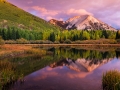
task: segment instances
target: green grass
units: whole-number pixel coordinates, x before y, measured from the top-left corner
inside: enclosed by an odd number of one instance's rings
[[[8,90],[3,88],[7,88],[3,85],[7,85],[8,83],[12,83],[14,81],[18,78],[16,74],[15,76],[15,67],[16,67],[14,63],[10,62],[7,60],[0,60],[0,90]]]
[[[27,12],[26,12],[23,10],[14,5],[9,3],[9,2],[4,1],[0,1],[0,27],[6,27],[10,26],[10,27],[14,26],[17,27],[24,29],[34,30],[49,31],[47,30],[56,31],[60,29],[58,27],[51,24],[46,21],[31,14]]]
[[[96,40],[82,40],[84,41],[80,40],[78,40],[71,43],[75,44],[117,44],[117,41],[114,39],[100,39]]]
[[[32,48],[33,49],[30,49],[26,50],[24,55],[17,57],[16,55],[16,58],[10,58],[9,56],[9,59],[4,59],[0,60],[0,90],[8,90],[12,84],[13,85],[17,80],[22,81],[24,76],[25,75],[26,75],[30,73],[39,69],[40,69],[41,65],[43,68],[44,64],[42,63],[38,63],[41,61],[41,57],[45,55],[46,55],[46,51],[44,50]],[[44,63],[45,60],[46,59],[42,59]],[[45,63],[47,63],[46,61]]]
[[[110,70],[112,71],[107,71],[107,72],[103,74],[102,81],[103,90],[120,90],[120,72],[116,70]]]

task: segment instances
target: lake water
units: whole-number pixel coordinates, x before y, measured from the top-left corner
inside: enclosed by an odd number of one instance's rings
[[[102,77],[103,73],[109,70],[120,70],[120,62],[119,55],[120,57],[120,52],[112,50],[113,51],[109,51],[87,50],[83,49],[67,48],[63,48],[59,47],[61,48],[48,48],[44,49],[48,52],[48,54],[44,56],[39,58],[40,57],[35,58],[29,57],[18,57],[11,60],[11,61],[19,63],[19,65],[17,69],[24,73],[24,81],[22,82],[18,81],[14,83],[15,84],[10,87],[10,90],[102,90]]]

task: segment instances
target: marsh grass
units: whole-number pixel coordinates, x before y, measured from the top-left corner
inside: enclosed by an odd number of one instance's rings
[[[10,45],[6,44],[5,45],[1,45],[0,48],[0,59],[4,59],[4,58],[17,56],[23,54],[25,54],[25,51],[31,49],[32,47],[31,46],[19,45],[12,45],[8,44]]]
[[[71,43],[75,44],[117,44],[117,41],[113,39],[100,39],[98,40],[84,40],[82,41],[78,40]]]
[[[29,56],[27,55],[34,56],[36,58],[42,58],[40,57],[47,54],[46,50],[43,50],[39,48],[35,48],[31,46],[16,44],[18,45],[14,44],[15,45],[11,44],[12,45],[8,44],[4,44],[6,45],[0,46],[0,59],[10,58],[14,57],[23,56],[27,56],[25,55]]]
[[[14,82],[12,81],[15,81],[18,77],[19,76],[15,75],[15,69],[16,65],[15,64],[10,62],[6,60],[1,60],[0,63],[0,90],[6,90],[4,88],[9,86],[7,85]]]
[[[110,70],[112,71],[107,71],[107,72],[103,74],[102,80],[102,84],[103,90],[120,90],[120,72],[117,70]]]
[[[46,55],[46,51],[44,50],[32,48],[33,49],[26,50],[25,53],[33,56],[36,58],[41,58],[41,56]]]

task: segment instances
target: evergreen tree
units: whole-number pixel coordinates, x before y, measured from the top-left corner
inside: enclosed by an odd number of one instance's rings
[[[53,42],[55,41],[55,35],[53,31],[50,35],[49,40]]]
[[[43,33],[41,31],[39,34],[39,40],[43,40]]]
[[[8,26],[7,33],[7,40],[11,40],[12,38],[11,28],[9,27]]]
[[[18,30],[16,32],[16,39],[20,39],[20,34]]]
[[[116,39],[120,39],[120,30],[118,30],[116,34]]]
[[[12,29],[12,38],[10,39],[16,40],[16,31],[14,27]]]
[[[3,28],[2,31],[2,38],[5,40],[7,40],[7,30]]]

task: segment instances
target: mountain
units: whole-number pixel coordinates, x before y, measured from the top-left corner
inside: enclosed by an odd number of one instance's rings
[[[27,12],[8,2],[4,0],[0,0],[0,27],[3,28],[3,27],[6,28],[9,26],[10,27],[14,27],[12,26],[24,29],[33,30],[44,30],[49,31],[47,30],[52,30],[56,31],[54,30],[59,30],[59,27],[53,25],[42,19]]]
[[[112,58],[100,60],[96,59],[91,60],[93,59],[86,59],[88,60],[84,59],[78,59],[74,61],[75,60],[70,59],[66,58],[68,59],[64,59],[56,63],[51,64],[50,67],[53,68],[60,66],[67,66],[69,69],[80,72],[89,72],[93,71],[97,68],[103,65],[112,60]]]
[[[89,60],[83,59],[77,59],[75,62],[76,65],[80,65],[79,64],[83,66],[83,67],[87,69],[88,72],[90,72],[103,65],[107,63],[112,60],[114,59],[112,58],[107,58],[109,59],[105,58],[107,59],[102,59],[101,61],[97,59],[92,59],[94,60],[90,59],[92,60],[88,59]],[[98,60],[97,64],[95,61],[97,61]],[[94,61],[94,63],[91,62]]]
[[[52,19],[48,22],[54,25],[59,26],[63,28],[66,28],[66,26],[63,21],[59,21],[54,19]]]
[[[70,18],[64,22],[64,26],[66,26],[65,29],[72,30],[70,29],[84,30],[116,30],[116,29],[101,21],[97,19],[90,15],[80,15],[82,16],[77,16]],[[56,25],[56,24],[54,21],[55,25]]]

